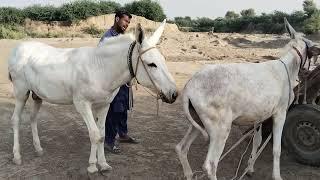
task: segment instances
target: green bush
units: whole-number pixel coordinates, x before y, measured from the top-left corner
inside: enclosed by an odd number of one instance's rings
[[[20,9],[8,7],[4,7],[0,8],[0,24],[22,24],[25,18],[38,21],[60,21],[77,22],[85,19],[92,16],[96,16],[100,15],[113,13],[117,10],[122,8],[120,4],[116,2],[103,0],[99,1],[95,0],[78,0],[66,3],[59,7],[55,7],[50,5],[42,6],[44,5],[35,5]],[[149,0],[142,0],[130,3],[125,6],[127,10],[133,14],[143,16],[149,19],[157,21],[161,21],[166,17],[164,13],[162,8],[159,3]]]
[[[183,27],[189,27],[193,26],[193,22],[191,18],[192,17],[187,16],[185,17],[175,17],[173,22],[177,24],[178,26]]]
[[[104,14],[113,13],[117,9],[121,7],[119,3],[108,1],[100,1],[98,2],[90,0],[80,0],[67,3],[59,7],[35,5],[27,7],[28,8],[23,9],[23,14],[32,20],[43,21],[68,21],[72,22],[81,20],[92,16],[96,16]]]
[[[83,29],[83,32],[87,34],[93,35],[95,37],[101,37],[103,35],[104,31],[103,29],[99,29],[99,28],[92,24],[91,26],[90,24],[90,26]]]
[[[76,1],[62,5],[60,9],[59,8],[60,20],[65,21],[69,21],[73,22],[88,18],[89,17],[93,16],[97,16],[101,14],[101,12],[99,4],[95,2],[87,0],[79,0],[81,1]]]
[[[0,25],[0,39],[19,39],[23,38],[27,36],[22,27],[17,26],[13,25]]]
[[[118,3],[110,1],[101,1],[99,2],[100,12],[102,14],[108,14],[113,13],[117,10],[121,8],[121,5]]]
[[[263,13],[260,15],[255,15],[254,9],[248,9],[240,11],[241,17],[237,16],[239,15],[233,11],[228,11],[224,18],[220,17],[215,19],[203,18],[192,19],[189,17],[176,17],[174,21],[180,29],[191,31],[210,31],[214,30],[216,32],[227,32],[266,33],[275,33],[280,34],[285,32],[284,24],[283,20],[285,16],[292,26],[298,31],[303,32],[308,34],[313,33],[320,31],[320,13],[315,4],[312,0],[305,0],[303,6],[304,11],[296,11],[291,14],[289,14],[279,11],[275,11],[269,14]]]
[[[23,10],[24,13],[26,17],[32,20],[41,21],[54,21],[59,20],[59,13],[58,8],[57,8],[53,6],[48,6],[32,5],[34,6],[30,6],[24,9]]]
[[[166,15],[165,15],[161,6],[158,2],[149,0],[142,0],[138,1],[135,1],[131,3],[125,4],[124,8],[129,12],[136,15],[145,17],[145,18],[159,22],[166,18]]]

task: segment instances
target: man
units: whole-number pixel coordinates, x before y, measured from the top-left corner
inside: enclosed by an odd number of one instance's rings
[[[137,139],[128,136],[127,123],[127,110],[129,110],[129,89],[127,85],[120,86],[120,88],[118,93],[110,105],[108,113],[106,119],[106,127],[105,148],[109,151],[113,153],[117,154],[121,152],[119,147],[115,143],[115,138],[118,133],[119,137],[119,142],[130,143],[138,143]],[[115,15],[114,25],[107,31],[101,39],[98,46],[100,46],[106,39],[110,37],[117,36],[120,34],[124,34],[130,23],[132,16],[128,12],[124,11],[117,11]]]

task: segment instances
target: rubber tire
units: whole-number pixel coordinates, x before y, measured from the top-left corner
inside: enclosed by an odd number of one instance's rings
[[[312,124],[316,128],[320,131],[320,110],[319,106],[308,104],[304,105],[298,104],[300,105],[296,105],[289,110],[283,131],[282,142],[283,144],[290,153],[298,162],[306,165],[315,166],[320,166],[320,134],[316,138],[317,145],[319,142],[319,146],[314,150],[310,151],[303,149],[303,145],[299,144],[297,136],[298,131],[297,130],[299,123],[306,121]]]

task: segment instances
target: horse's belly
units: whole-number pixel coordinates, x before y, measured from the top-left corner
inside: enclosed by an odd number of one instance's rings
[[[267,119],[272,116],[272,112],[270,111],[271,112],[267,112],[255,113],[257,112],[251,113],[245,113],[242,115],[236,118],[233,122],[233,124],[240,125],[251,125],[255,123],[261,122]]]
[[[240,125],[251,125],[255,123],[260,121],[260,119],[253,118],[244,116],[240,117],[234,120],[233,123],[233,124]]]
[[[69,99],[44,99],[46,98],[42,99],[42,100],[52,104],[68,105],[74,104],[73,103],[72,98],[71,100]]]
[[[54,83],[46,82],[46,84],[42,84],[41,86],[37,86],[37,88],[33,88],[33,92],[43,100],[49,102],[49,103],[60,104],[72,104],[73,98],[71,91],[66,87],[64,86],[62,82],[61,83],[57,82]]]

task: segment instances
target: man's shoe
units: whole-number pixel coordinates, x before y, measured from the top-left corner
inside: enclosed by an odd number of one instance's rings
[[[118,146],[114,145],[105,144],[104,147],[106,150],[114,154],[120,154],[121,152],[120,148]]]
[[[138,144],[139,142],[139,140],[135,138],[131,137],[127,135],[123,137],[119,137],[119,139],[118,139],[120,143],[125,143]]]

